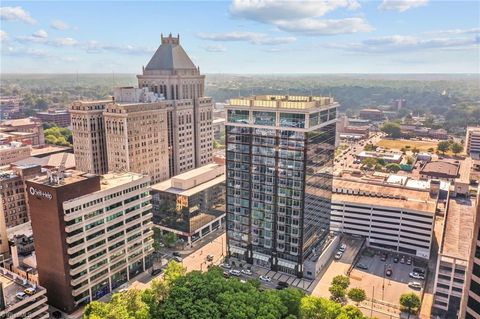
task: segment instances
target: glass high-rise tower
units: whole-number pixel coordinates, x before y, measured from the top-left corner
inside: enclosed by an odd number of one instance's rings
[[[336,130],[336,111],[338,104],[330,97],[302,96],[256,96],[246,98],[232,99],[227,107],[226,140],[227,154],[227,232],[228,250],[230,257],[249,263],[298,276],[314,277],[318,267],[316,263],[321,253],[329,242],[329,227],[333,164]]]

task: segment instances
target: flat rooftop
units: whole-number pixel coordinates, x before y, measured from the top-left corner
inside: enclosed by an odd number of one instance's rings
[[[436,210],[436,199],[432,198],[428,190],[418,190],[410,189],[400,186],[383,183],[368,182],[363,180],[343,179],[334,178],[332,200],[337,201],[351,202],[356,203],[373,206],[385,206],[397,208],[404,208],[417,211],[426,212],[434,214]]]
[[[243,97],[232,99],[230,99],[230,106],[240,106],[249,107],[268,108],[295,109],[326,108],[338,105],[335,101],[333,97],[321,96],[304,96],[282,95],[261,95],[257,96]]]
[[[100,182],[101,186],[101,190],[103,190],[111,188],[128,183],[134,181],[138,180],[146,176],[143,175],[138,173],[129,172],[125,172],[123,173],[110,173],[102,175],[101,176]]]
[[[469,256],[473,235],[476,209],[475,200],[471,198],[451,198],[448,203],[448,209],[444,227],[444,232],[441,249],[441,254],[451,257],[467,260]]]
[[[152,185],[151,188],[153,191],[166,192],[178,195],[188,196],[192,195],[221,183],[225,182],[225,166],[214,163],[212,163],[175,176],[168,180]]]
[[[46,155],[52,153],[66,152],[71,150],[73,148],[66,146],[61,146],[47,145],[47,146],[39,148],[32,148],[31,156],[37,156]]]
[[[459,170],[459,164],[446,161],[433,161],[425,164],[421,169],[420,173],[437,177],[453,178],[457,177]]]

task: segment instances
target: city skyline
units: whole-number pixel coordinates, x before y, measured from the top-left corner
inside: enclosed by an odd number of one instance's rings
[[[2,21],[0,30],[2,64],[1,73],[136,73],[146,64],[160,42],[160,33],[180,35],[195,64],[202,66],[201,73],[477,73],[479,64],[478,47],[480,37],[479,16],[479,4],[474,1],[461,2],[416,0],[412,1],[302,1],[300,5],[293,1],[263,1],[251,2],[238,0],[231,2],[145,2],[137,3],[121,1],[112,6],[112,2],[70,2],[59,7],[57,2],[4,1],[0,14]]]

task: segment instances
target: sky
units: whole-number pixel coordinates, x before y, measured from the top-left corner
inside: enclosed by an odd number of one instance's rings
[[[199,1],[31,1],[2,1],[0,11],[1,73],[141,73],[142,65],[146,65],[160,43],[160,34],[180,34],[180,43],[203,73],[238,73],[255,74],[278,73],[480,73],[480,1],[400,0],[367,1],[359,0],[331,0],[287,1],[265,0]]]

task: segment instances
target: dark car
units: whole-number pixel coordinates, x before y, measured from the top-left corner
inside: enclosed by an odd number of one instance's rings
[[[229,273],[225,271],[224,273],[223,271],[223,275],[225,278],[229,278],[230,276],[230,274]]]
[[[360,263],[359,263],[355,266],[360,269],[367,270],[368,268],[368,266],[364,264]]]
[[[278,286],[285,287],[283,288],[288,288],[289,286],[289,284],[287,282],[283,281],[279,281],[278,284]]]
[[[54,318],[58,318],[56,319],[62,318],[62,313],[59,311],[56,311],[52,312],[53,319]]]
[[[425,274],[425,270],[420,268],[415,268],[414,267],[413,272],[417,272],[416,273],[424,275]]]
[[[394,263],[398,263],[399,262],[399,258],[398,257],[394,257],[393,261]]]
[[[172,255],[176,257],[181,257],[181,254],[178,252],[173,252]]]
[[[386,272],[386,276],[390,277],[393,273],[391,269],[387,269]]]
[[[388,256],[388,254],[383,254],[381,258],[381,261],[386,261]]]
[[[156,268],[158,269],[152,269],[151,274],[153,276],[157,275],[161,273],[162,273],[162,269],[160,268]]]

